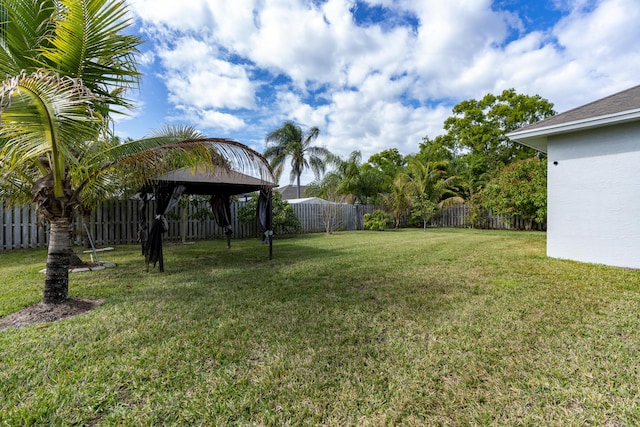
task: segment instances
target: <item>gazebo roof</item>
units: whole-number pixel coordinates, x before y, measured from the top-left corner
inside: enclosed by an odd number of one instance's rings
[[[241,194],[275,187],[276,185],[272,176],[258,178],[236,171],[222,167],[217,167],[212,170],[209,168],[203,168],[195,170],[186,167],[160,175],[154,181],[158,184],[168,184],[183,185],[185,188],[184,194],[226,194],[230,195]]]
[[[215,154],[214,166],[183,167],[158,175],[142,192],[152,192],[153,188],[164,187],[174,187],[181,185],[185,187],[183,193],[207,195],[221,194],[230,195],[240,194],[277,187],[275,178],[267,160],[259,153],[245,145],[233,140],[222,138],[207,138],[200,140],[208,145]]]

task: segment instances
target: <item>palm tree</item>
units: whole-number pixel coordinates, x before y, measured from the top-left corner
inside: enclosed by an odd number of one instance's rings
[[[399,228],[402,221],[411,205],[410,199],[402,184],[394,182],[390,188],[390,192],[383,194],[382,198],[387,209],[394,219],[395,224],[395,228]]]
[[[311,146],[312,142],[319,136],[319,128],[313,127],[304,133],[301,127],[297,125],[292,121],[286,121],[281,127],[269,133],[265,139],[267,147],[263,154],[265,158],[269,160],[278,182],[283,170],[285,161],[289,156],[291,159],[291,169],[290,182],[296,180],[297,186],[297,197],[301,198],[301,188],[300,179],[301,175],[305,169],[310,168],[316,177],[317,180],[324,171],[327,159],[332,156],[329,150],[323,147]]]
[[[49,305],[64,302],[68,297],[68,269],[72,252],[70,239],[71,221],[75,209],[89,206],[96,197],[113,189],[121,172],[129,171],[129,184],[140,183],[172,165],[221,158],[207,146],[197,141],[182,142],[187,134],[181,130],[121,144],[109,143],[107,121],[114,107],[128,107],[130,103],[124,96],[126,89],[136,84],[139,76],[133,56],[140,41],[138,37],[120,34],[128,25],[124,1],[91,0],[6,0],[0,3],[0,15],[4,18],[0,28],[0,72],[7,76],[0,93],[0,199],[10,203],[33,202],[38,212],[50,224],[50,231],[43,301]]]
[[[140,140],[115,145],[98,136],[97,131],[103,122],[100,117],[95,118],[86,112],[85,99],[77,93],[83,89],[78,80],[36,73],[35,75],[21,75],[6,81],[1,95],[6,101],[0,108],[3,125],[0,129],[0,172],[4,178],[0,188],[0,198],[14,204],[29,201],[34,203],[40,216],[49,222],[49,241],[43,302],[49,304],[63,303],[68,297],[68,270],[72,255],[70,236],[72,220],[77,209],[86,209],[108,194],[113,194],[122,182],[121,175],[126,172],[128,185],[142,185],[158,174],[189,162],[193,164],[202,159],[218,158],[206,144],[186,139],[188,135],[182,129],[172,133],[168,131]],[[41,110],[33,108],[35,103]]]
[[[416,156],[409,158],[407,169],[396,177],[395,185],[403,190],[409,197],[411,201],[411,208],[413,217],[421,220],[425,229],[428,221],[440,208],[464,203],[464,199],[458,196],[452,191],[457,177],[453,176],[445,177],[446,160],[436,161],[426,161]]]

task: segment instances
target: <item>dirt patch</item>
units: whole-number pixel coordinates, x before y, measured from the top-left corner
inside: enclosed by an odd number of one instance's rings
[[[11,327],[20,328],[33,324],[42,324],[42,327],[47,327],[46,323],[53,322],[86,313],[102,304],[104,300],[96,300],[77,298],[71,298],[64,302],[59,304],[49,304],[39,303],[12,314],[0,319],[0,331]]]

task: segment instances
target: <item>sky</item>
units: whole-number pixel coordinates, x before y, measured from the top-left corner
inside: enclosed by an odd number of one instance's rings
[[[263,153],[266,135],[290,119],[305,129],[316,126],[321,130],[316,143],[345,158],[354,150],[360,150],[363,161],[385,149],[396,148],[403,154],[416,153],[423,138],[444,134],[443,123],[457,103],[512,88],[524,95],[539,95],[553,103],[558,113],[640,84],[640,4],[635,0],[184,0],[127,0],[134,23],[132,30],[145,38],[137,61],[143,76],[140,88],[130,94],[138,108],[114,124],[118,136],[138,138],[166,125],[191,125],[208,137],[232,138]]]

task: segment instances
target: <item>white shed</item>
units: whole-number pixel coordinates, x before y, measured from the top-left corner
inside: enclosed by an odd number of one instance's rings
[[[507,135],[512,140],[547,153],[548,159],[548,196],[547,255],[551,257],[630,268],[640,268],[640,85],[522,128]]]

